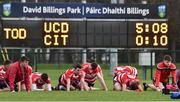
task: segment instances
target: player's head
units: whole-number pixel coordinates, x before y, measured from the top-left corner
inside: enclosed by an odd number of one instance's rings
[[[139,81],[137,80],[131,80],[129,84],[129,86],[130,90],[134,90],[138,89],[138,87]]]
[[[91,63],[95,62],[95,60],[90,58],[91,59],[87,59],[88,64],[89,63]]]
[[[48,79],[48,74],[46,73],[42,73],[41,78],[43,81],[47,81]]]
[[[10,60],[6,60],[3,62],[4,68],[3,70],[6,71],[11,63],[11,61]]]
[[[77,64],[73,66],[75,70],[74,72],[76,76],[77,75],[78,75],[81,70],[82,66],[79,64]]]
[[[26,67],[27,66],[29,62],[29,58],[25,56],[22,56],[20,59],[21,68],[22,67]]]
[[[98,66],[97,63],[93,62],[92,64],[91,62],[91,68],[92,70],[96,70],[97,66]]]
[[[170,65],[172,61],[172,57],[169,55],[165,55],[163,59],[164,64],[167,66],[169,66]]]

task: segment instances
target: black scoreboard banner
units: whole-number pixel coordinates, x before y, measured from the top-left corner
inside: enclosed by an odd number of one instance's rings
[[[3,17],[27,17],[34,18],[32,17],[45,18],[90,18],[97,19],[95,18],[106,19],[145,19],[143,18],[152,19],[163,19],[167,18],[167,15],[168,9],[166,4],[101,4],[89,3],[85,4],[79,3],[2,3],[4,4],[0,4],[0,15]]]
[[[56,20],[52,21],[44,20],[1,20],[1,26],[0,30],[2,31],[0,37],[1,38],[0,42],[1,46],[10,47],[28,47],[35,48],[39,47],[46,48],[50,47],[69,48],[73,47],[84,48],[141,48],[167,48],[169,40],[168,37],[168,29],[169,29],[167,21],[72,21]]]

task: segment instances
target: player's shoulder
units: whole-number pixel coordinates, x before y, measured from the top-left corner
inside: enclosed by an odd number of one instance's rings
[[[165,66],[163,62],[161,62],[157,64],[157,69],[161,69],[165,68]]]
[[[0,71],[3,71],[4,67],[2,64],[0,67]]]
[[[33,71],[32,76],[41,76],[43,74],[38,72],[34,72]]]
[[[66,70],[65,74],[68,75],[70,75],[74,73],[74,69],[70,68],[67,70]]]
[[[171,63],[169,67],[171,69],[176,69],[176,65],[173,63]]]

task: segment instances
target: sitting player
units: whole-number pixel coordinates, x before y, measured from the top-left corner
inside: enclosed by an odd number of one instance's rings
[[[106,85],[102,74],[101,73],[101,68],[97,65],[99,64],[97,64],[93,62],[94,63],[88,64],[84,64],[83,66],[83,70],[85,73],[85,80],[87,87],[88,85],[88,90],[95,90],[98,88],[94,88],[94,84],[95,84],[97,78],[98,78],[101,84],[103,90],[107,91],[108,89]]]
[[[11,61],[10,60],[6,60],[6,62],[5,60],[2,66],[0,66],[0,91],[9,91],[10,90],[8,85],[5,80],[5,74],[8,68],[11,63]]]
[[[45,73],[40,74],[42,73],[32,73],[30,80],[31,80],[31,90],[34,91],[51,91],[52,90],[51,87],[51,81],[47,74]]]
[[[115,75],[114,82],[114,90],[119,91],[137,91],[142,92],[143,90],[140,83],[139,79],[135,76],[133,75],[129,75],[125,73],[121,73],[123,74],[120,74],[116,76]]]
[[[64,74],[60,75],[59,79],[59,83],[56,87],[55,89],[57,90],[61,89],[59,90],[65,90],[69,91],[71,90],[75,90],[77,89],[82,91],[84,90],[88,90],[86,85],[85,84],[84,78],[85,74],[81,69],[81,66],[78,64],[73,67],[75,68],[71,68],[67,70],[66,70]]]
[[[172,60],[171,56],[167,55],[165,55],[163,61],[157,64],[157,67],[154,78],[153,79],[153,84],[149,84],[143,83],[144,87],[144,90],[147,90],[148,87],[154,90],[158,91],[162,91],[162,89],[166,88],[166,86],[168,82],[168,78],[170,74],[170,72],[173,78],[172,82],[173,81],[172,85],[173,84],[175,87],[176,85],[176,65],[171,62]]]

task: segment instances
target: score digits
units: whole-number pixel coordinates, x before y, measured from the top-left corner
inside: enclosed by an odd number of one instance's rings
[[[141,23],[135,23],[136,30],[135,30],[137,35],[136,36],[135,40],[136,42],[136,46],[141,47],[145,46],[146,47],[166,47],[168,44],[168,35],[167,37],[168,29],[168,24],[163,22],[162,23],[160,22],[148,23],[145,22]]]

